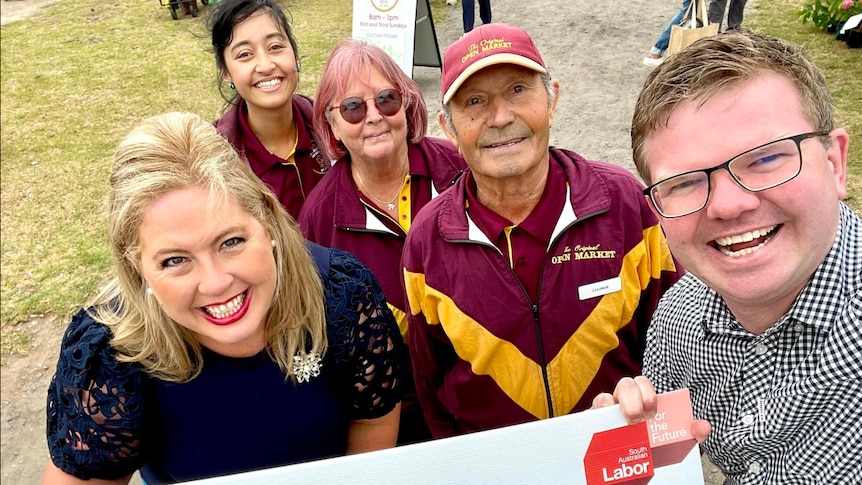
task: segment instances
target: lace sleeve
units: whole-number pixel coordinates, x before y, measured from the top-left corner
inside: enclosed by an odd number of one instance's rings
[[[380,417],[390,412],[401,399],[401,378],[406,369],[407,350],[393,316],[387,305],[379,283],[370,271],[355,257],[341,250],[330,249],[330,272],[325,291],[329,342],[327,358],[336,377],[339,392],[345,396],[353,419],[367,419]]]
[[[143,385],[144,373],[139,368],[117,362],[109,343],[110,333],[106,327],[95,321],[85,310],[81,310],[72,319],[63,337],[56,372],[49,386],[47,402],[47,442],[52,461],[61,470],[80,479],[116,479],[132,473],[143,464],[140,436],[143,428]]]

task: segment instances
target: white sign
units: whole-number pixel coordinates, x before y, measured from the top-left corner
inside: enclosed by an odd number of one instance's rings
[[[353,0],[353,16],[352,37],[363,40],[380,47],[390,55],[407,75],[412,77],[414,42],[416,22],[416,0]]]
[[[689,391],[685,389],[659,395],[656,419],[631,426],[626,426],[618,405],[529,423],[368,453],[347,456],[214,478],[193,482],[199,485],[272,485],[295,484],[331,485],[497,485],[504,484],[627,485],[647,483],[651,485],[704,484],[699,449],[691,434],[692,414]]]

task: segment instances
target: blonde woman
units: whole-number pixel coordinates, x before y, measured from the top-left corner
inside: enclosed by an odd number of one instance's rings
[[[111,173],[108,226],[116,273],[88,308],[74,316],[65,334],[55,376],[49,389],[47,438],[51,457],[43,483],[75,483],[92,478],[124,484],[138,468],[148,485],[197,479],[394,446],[399,418],[403,341],[376,280],[362,264],[344,252],[308,244],[277,199],[210,124],[196,115],[173,113],[147,119],[120,143]]]

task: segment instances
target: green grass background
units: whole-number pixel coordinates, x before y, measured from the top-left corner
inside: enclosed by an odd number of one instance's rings
[[[190,111],[215,120],[224,104],[217,93],[215,69],[201,17],[172,20],[168,10],[156,0],[62,0],[32,18],[5,25],[0,32],[0,93],[0,138],[3,144],[0,153],[0,245],[3,251],[0,266],[0,340],[3,356],[24,351],[26,342],[17,325],[35,315],[56,314],[64,317],[88,300],[109,270],[110,262],[104,230],[103,203],[111,155],[118,141],[142,118],[169,111]],[[800,1],[760,1],[746,13],[746,26],[805,45],[818,64],[825,69],[837,101],[838,121],[852,133],[862,137],[862,51],[846,49],[846,45],[795,18]],[[351,35],[352,0],[296,0],[284,2],[293,15],[304,70],[297,91],[312,95],[327,54],[338,39]],[[862,139],[851,145],[851,203],[857,210],[862,162]],[[432,13],[438,23],[447,13],[444,0],[432,0]]]

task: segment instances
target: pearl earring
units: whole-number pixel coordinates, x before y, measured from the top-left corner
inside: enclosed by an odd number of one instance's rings
[[[276,242],[273,238],[271,241],[271,245],[274,249],[275,248],[277,243]]]
[[[148,296],[153,296],[153,289],[151,287],[147,287],[146,290],[147,297]]]

